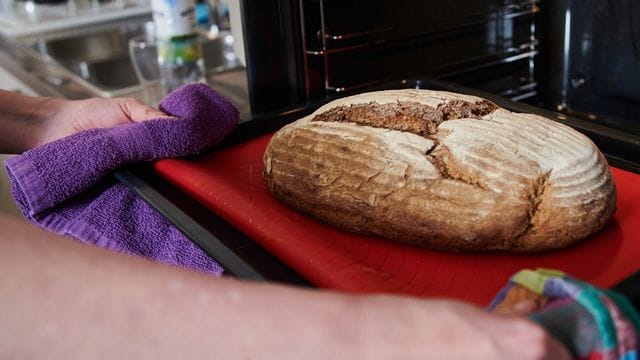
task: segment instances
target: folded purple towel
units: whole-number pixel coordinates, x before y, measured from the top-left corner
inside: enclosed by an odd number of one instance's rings
[[[237,110],[231,103],[204,84],[189,84],[171,93],[160,104],[160,110],[178,119],[159,119],[122,125],[111,128],[84,131],[28,151],[5,162],[12,185],[13,195],[24,216],[32,222],[56,233],[71,236],[87,243],[122,252],[143,256],[163,263],[183,266],[220,275],[222,268],[141,199],[111,177],[104,177],[114,170],[128,163],[197,154],[219,142],[235,128],[239,115]]]

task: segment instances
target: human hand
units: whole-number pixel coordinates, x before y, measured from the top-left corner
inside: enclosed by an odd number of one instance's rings
[[[96,128],[106,128],[129,123],[170,116],[158,110],[144,104],[133,98],[115,98],[111,99],[99,98],[91,98],[83,100],[68,100],[53,98],[47,98],[42,100],[46,110],[34,125],[33,135],[29,148],[36,147],[41,145],[81,131]]]
[[[566,347],[576,358],[625,358],[631,356],[637,352],[636,340],[638,335],[637,312],[626,298],[615,292],[601,289],[591,284],[574,278],[558,270],[544,269],[523,269],[511,277],[508,284],[499,292],[490,306],[490,310],[496,313],[527,316],[551,333],[561,339]]]
[[[456,301],[438,300],[424,302],[416,299],[400,299],[392,297],[382,296],[367,301],[368,312],[365,316],[367,347],[370,351],[365,358],[404,358],[438,359],[442,358],[461,359],[571,359],[571,355],[565,347],[535,323],[519,316],[490,314],[485,309]]]
[[[506,293],[505,298],[491,311],[496,314],[519,316],[526,317],[536,312],[541,310],[548,300],[543,296],[531,291],[524,287],[518,284],[514,284],[514,286]]]

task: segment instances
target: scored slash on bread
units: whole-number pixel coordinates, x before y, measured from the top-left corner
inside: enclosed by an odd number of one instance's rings
[[[602,154],[587,137],[560,123],[532,114],[511,113],[479,97],[437,91],[409,89],[372,92],[339,99],[324,105],[312,114],[284,127],[273,136],[264,154],[264,179],[275,197],[294,208],[339,228],[358,233],[382,236],[396,241],[419,246],[453,251],[472,250],[497,250],[513,252],[534,252],[560,248],[573,244],[603,227],[615,210],[616,192],[609,168]]]

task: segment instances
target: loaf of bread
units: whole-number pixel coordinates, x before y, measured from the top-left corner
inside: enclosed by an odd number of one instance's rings
[[[312,114],[284,127],[273,136],[264,155],[264,179],[274,196],[295,209],[332,225],[355,233],[376,235],[404,243],[430,248],[454,251],[473,250],[527,253],[561,248],[575,243],[603,227],[615,211],[616,191],[607,162],[595,145],[585,136],[567,126],[537,115],[509,112],[482,98],[440,91],[407,89],[365,93],[336,100],[323,106]]]

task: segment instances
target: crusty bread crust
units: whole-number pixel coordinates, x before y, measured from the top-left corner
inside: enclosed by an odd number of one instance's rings
[[[526,253],[560,248],[573,244],[603,227],[615,210],[616,191],[606,160],[589,138],[566,126],[536,115],[512,113],[476,97],[445,92],[412,89],[373,92],[340,99],[325,105],[312,114],[284,127],[273,136],[264,154],[264,178],[270,190],[277,198],[298,210],[338,227],[357,233],[376,235],[409,244],[452,251],[473,250],[495,250]],[[365,111],[367,107],[381,107],[385,115],[394,110],[408,123],[391,124],[391,120],[362,119],[380,110]],[[433,127],[421,127],[413,115],[424,112],[424,121],[434,121]],[[447,109],[454,109],[440,119],[434,119],[428,108],[445,115]]]

